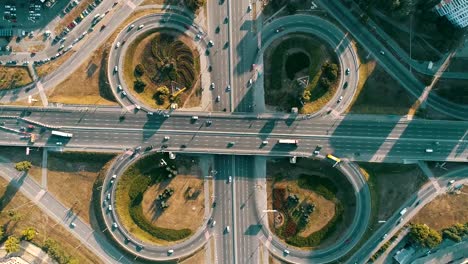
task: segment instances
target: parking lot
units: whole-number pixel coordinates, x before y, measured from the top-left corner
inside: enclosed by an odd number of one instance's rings
[[[42,4],[40,0],[2,0],[0,6],[0,13],[2,17],[0,21],[0,28],[15,28],[19,30],[28,32],[43,27],[60,14],[65,6],[69,3],[69,1],[59,0],[48,0]]]

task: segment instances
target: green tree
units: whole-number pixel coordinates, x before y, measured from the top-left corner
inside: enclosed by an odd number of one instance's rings
[[[331,81],[333,81],[337,79],[338,75],[338,65],[333,63],[326,62],[322,67],[322,70],[325,76]]]
[[[159,86],[156,91],[155,96],[154,96],[158,104],[162,105],[168,97],[169,93],[170,95],[170,90],[165,86]]]
[[[195,12],[201,7],[204,5],[205,5],[206,1],[204,0],[184,0],[185,5],[194,12]]]
[[[329,89],[331,84],[329,80],[329,79],[322,77],[319,82],[320,86],[321,86],[326,89]]]
[[[31,241],[36,235],[36,231],[33,227],[29,227],[27,228],[21,232],[22,238],[23,239],[29,241]]]
[[[22,161],[15,164],[15,166],[16,170],[21,171],[28,171],[31,167],[32,165],[30,161]]]
[[[311,92],[308,90],[304,90],[304,92],[302,98],[305,102],[310,102],[311,98]]]
[[[146,87],[146,83],[140,80],[141,79],[136,79],[138,80],[134,81],[134,89],[137,93],[141,93],[143,92],[145,87]]]
[[[410,238],[417,243],[424,247],[431,248],[433,248],[440,244],[442,240],[442,237],[437,231],[430,228],[427,225],[423,224],[414,224],[411,226],[410,233]]]
[[[11,253],[19,252],[20,248],[20,241],[17,237],[13,236],[9,236],[7,240],[5,242],[5,249],[8,254]]]
[[[139,65],[136,65],[134,72],[134,73],[136,77],[140,77],[144,75],[144,68],[142,64],[137,64]]]

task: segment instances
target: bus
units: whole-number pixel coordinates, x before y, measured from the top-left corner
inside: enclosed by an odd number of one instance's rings
[[[52,131],[52,135],[54,135],[64,137],[71,138],[73,135],[74,134],[62,132],[54,130]]]
[[[296,145],[300,142],[298,140],[290,139],[279,139],[278,142],[278,144],[291,144]]]
[[[331,154],[328,154],[326,157],[331,160],[335,161],[335,164],[332,166],[334,167],[342,160],[336,157]]]

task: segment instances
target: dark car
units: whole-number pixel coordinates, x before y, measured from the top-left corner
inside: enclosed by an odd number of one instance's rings
[[[343,86],[343,89],[346,89],[348,86],[348,82],[345,82]]]

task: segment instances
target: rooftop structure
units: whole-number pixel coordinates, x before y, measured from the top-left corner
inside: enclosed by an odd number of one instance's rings
[[[457,26],[461,28],[468,26],[468,0],[441,0],[441,2],[434,7],[435,12],[436,12],[441,16],[445,16],[452,23]]]

